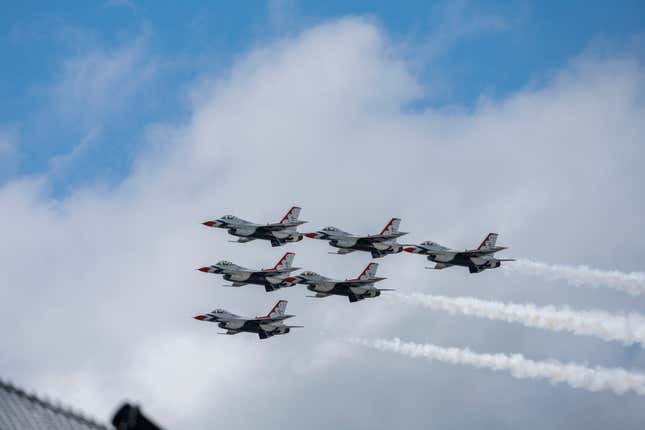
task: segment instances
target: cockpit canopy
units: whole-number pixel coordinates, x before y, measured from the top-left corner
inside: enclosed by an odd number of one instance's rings
[[[221,219],[226,220],[231,220],[236,219],[236,217],[232,215],[226,215],[221,218]]]
[[[432,241],[425,241],[420,244],[423,246],[438,246],[438,244]]]
[[[227,311],[223,309],[219,308],[212,310],[211,313],[214,314],[223,313],[227,313]]]
[[[322,231],[328,231],[335,232],[339,230],[335,227],[331,226],[328,226],[324,228],[323,227]]]
[[[233,264],[232,262],[224,260],[220,261],[216,264],[223,266],[228,266]]]
[[[314,272],[310,271],[304,271],[306,272],[302,272],[301,275],[306,276],[314,276],[318,275]]]

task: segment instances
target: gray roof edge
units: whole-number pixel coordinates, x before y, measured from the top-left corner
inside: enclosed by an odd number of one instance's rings
[[[61,415],[85,425],[100,430],[111,430],[112,428],[95,420],[94,419],[79,411],[75,411],[70,407],[64,406],[59,402],[55,404],[40,397],[34,394],[31,394],[10,382],[0,378],[0,391],[5,391],[27,400],[53,412],[54,413]]]

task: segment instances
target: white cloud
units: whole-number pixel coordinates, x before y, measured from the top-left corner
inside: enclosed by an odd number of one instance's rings
[[[405,335],[423,342],[430,334],[437,343],[487,343],[487,350],[508,349],[528,355],[567,356],[599,363],[621,359],[623,352],[594,342],[537,336],[503,326],[475,325],[456,317],[422,315],[375,299],[351,305],[339,297],[310,302],[300,287],[268,295],[261,288],[221,289],[220,282],[193,269],[223,258],[251,267],[264,267],[283,253],[263,243],[230,244],[223,233],[204,229],[198,222],[229,212],[260,222],[278,219],[291,204],[301,204],[307,230],[330,224],[352,231],[371,233],[394,215],[402,216],[407,241],[438,240],[454,246],[470,245],[491,229],[501,233],[510,256],[639,271],[645,247],[639,234],[645,202],[642,196],[643,74],[642,64],[628,60],[579,59],[544,87],[526,89],[501,102],[483,104],[470,113],[436,110],[408,114],[402,107],[420,95],[420,87],[379,29],[368,20],[346,19],[313,28],[296,37],[261,48],[241,59],[226,77],[201,87],[191,120],[180,127],[162,124],[150,128],[150,141],[129,177],[113,189],[83,187],[61,201],[47,197],[47,178],[16,179],[0,189],[3,282],[0,288],[1,366],[11,376],[37,388],[56,375],[93,386],[109,386],[97,399],[77,402],[95,413],[126,396],[138,400],[169,428],[188,428],[226,421],[230,427],[337,426],[364,428],[419,425],[465,426],[470,418],[455,412],[467,405],[487,422],[500,406],[514,414],[516,424],[572,423],[576,410],[622,410],[620,428],[642,424],[642,407],[629,397],[617,400],[550,386],[526,385],[460,369],[415,365],[336,349],[325,340],[332,336]],[[431,288],[438,293],[491,295],[503,300],[572,301],[575,305],[643,310],[644,303],[595,293],[530,284],[521,289],[497,270],[474,276],[455,270],[429,274],[420,258],[398,255],[384,258],[380,271],[389,278],[382,287],[405,289]],[[243,314],[258,314],[284,296],[303,330],[262,343],[252,336],[215,337],[216,328],[190,318],[218,305]],[[105,54],[113,65],[103,71],[97,58],[68,65],[77,77],[60,86],[73,103],[93,109],[109,109],[112,91],[119,92],[136,53],[128,50],[122,55]],[[297,252],[296,265],[334,276],[357,274],[368,260],[368,255],[330,256],[321,242],[305,241],[284,248]],[[535,400],[549,398],[559,401],[551,416],[536,420]],[[65,397],[65,388],[47,382],[52,394]],[[608,427],[608,414],[594,418]],[[420,397],[430,406],[418,407]]]

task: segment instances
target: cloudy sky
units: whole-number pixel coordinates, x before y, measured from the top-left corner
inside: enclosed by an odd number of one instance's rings
[[[277,221],[293,203],[303,207],[304,232],[330,224],[355,233],[375,233],[393,216],[401,217],[406,244],[432,240],[457,248],[476,247],[487,232],[497,230],[506,257],[624,272],[645,272],[644,198],[645,122],[645,14],[641,2],[569,2],[565,5],[521,2],[514,5],[467,2],[379,2],[370,7],[351,2],[251,2],[235,9],[227,4],[196,3],[182,8],[128,0],[43,7],[20,2],[1,15],[0,124],[0,246],[0,376],[60,399],[105,420],[122,398],[135,400],[168,429],[226,427],[389,428],[642,428],[645,397],[632,393],[594,392],[544,380],[518,379],[507,372],[444,363],[351,345],[342,338],[392,338],[488,353],[520,354],[535,361],[551,360],[645,372],[645,356],[641,346],[421,308],[381,298],[350,304],[340,297],[312,301],[299,286],[267,295],[260,286],[223,290],[221,280],[193,270],[224,258],[248,267],[268,267],[286,251],[296,252],[295,265],[335,277],[355,276],[370,260],[369,255],[332,256],[326,244],[308,239],[275,250],[266,243],[232,244],[224,232],[205,229],[199,222],[229,213],[258,222]],[[428,271],[421,256],[398,254],[381,259],[382,288],[426,294],[603,311],[616,316],[645,312],[645,297],[502,270],[471,275],[465,270]],[[279,298],[289,299],[289,310],[305,328],[261,343],[254,335],[216,336],[217,328],[191,318],[219,306],[248,316],[264,313]]]

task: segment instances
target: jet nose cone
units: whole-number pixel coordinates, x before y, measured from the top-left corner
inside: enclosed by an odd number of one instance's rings
[[[305,236],[309,238],[316,238],[318,237],[317,233],[305,233]]]
[[[194,319],[202,321],[207,317],[204,315],[198,315],[194,317]]]
[[[214,227],[218,225],[217,221],[205,221],[207,222],[203,222],[202,224],[208,227]]]
[[[197,270],[205,273],[208,273],[210,268],[208,267],[200,267],[202,268],[198,268]]]
[[[403,248],[403,251],[410,253],[414,253],[416,252],[416,248],[414,247],[407,247]]]

